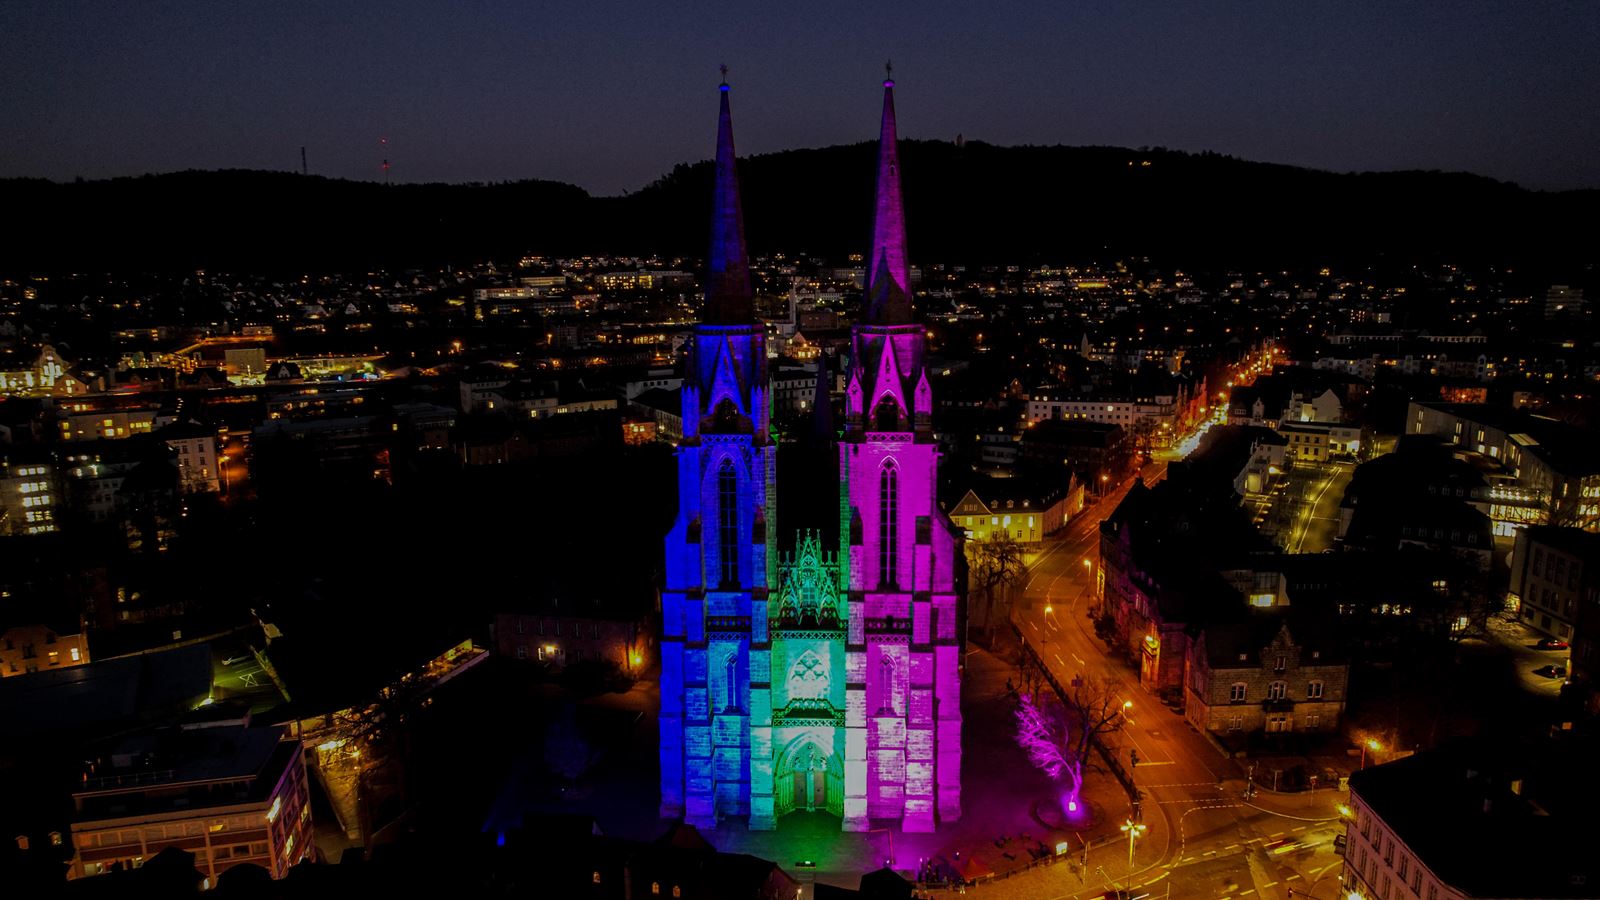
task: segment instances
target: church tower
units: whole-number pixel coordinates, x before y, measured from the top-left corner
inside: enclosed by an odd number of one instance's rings
[[[711,828],[720,816],[751,814],[752,684],[760,706],[767,706],[767,595],[777,567],[769,536],[775,533],[776,450],[769,431],[770,405],[765,329],[754,319],[753,294],[735,161],[728,84],[723,81],[721,91],[710,252],[702,320],[694,330],[682,392],[683,439],[678,449],[679,511],[666,540],[660,714],[661,816]]]
[[[897,819],[904,831],[931,831],[938,820],[952,821],[960,816],[960,644],[956,580],[959,546],[936,504],[938,449],[932,430],[933,399],[926,368],[924,331],[914,320],[902,201],[892,80],[885,80],[871,254],[868,259],[864,319],[853,327],[840,470],[848,506],[847,604],[844,829],[865,830],[870,819]]]

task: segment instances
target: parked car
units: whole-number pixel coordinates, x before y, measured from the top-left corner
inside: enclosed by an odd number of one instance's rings
[[[1535,674],[1552,679],[1565,677],[1567,673],[1566,667],[1555,665],[1546,665],[1533,670]]]
[[[1538,641],[1536,647],[1541,650],[1564,650],[1569,648],[1568,642],[1560,639],[1547,637]]]
[[[1305,848],[1307,845],[1304,841],[1289,839],[1280,839],[1269,843],[1264,847],[1270,854],[1277,855],[1281,855]]]

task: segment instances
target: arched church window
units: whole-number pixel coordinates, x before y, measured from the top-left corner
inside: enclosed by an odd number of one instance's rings
[[[897,585],[898,535],[898,474],[894,462],[885,463],[880,475],[879,543],[880,559],[880,585],[890,586]]]
[[[718,518],[719,540],[720,581],[723,587],[735,587],[739,584],[738,562],[739,540],[738,513],[738,474],[731,460],[724,460],[718,471]]]
[[[726,676],[726,696],[725,709],[733,709],[738,707],[738,695],[737,691],[738,673],[738,660],[736,654],[730,654],[727,660],[725,668]]]
[[[817,577],[814,570],[805,570],[800,577],[800,611],[802,616],[814,617],[818,614],[817,593]]]

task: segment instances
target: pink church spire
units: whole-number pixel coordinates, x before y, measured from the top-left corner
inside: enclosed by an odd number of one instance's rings
[[[892,78],[886,77],[884,83],[884,101],[881,125],[876,197],[871,254],[867,262],[866,293],[866,321],[870,324],[902,324],[911,322],[911,297],[897,143],[897,137]],[[886,64],[886,74],[892,75],[892,67]]]
[[[727,69],[722,66],[723,81],[720,85],[721,100],[716,154],[714,198],[710,255],[706,280],[705,304],[702,315],[703,321],[713,324],[743,324],[753,320],[752,291],[736,165],[728,85],[725,79]]]

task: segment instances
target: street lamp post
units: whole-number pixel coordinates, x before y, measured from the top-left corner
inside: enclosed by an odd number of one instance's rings
[[[1134,860],[1135,841],[1148,827],[1141,823],[1135,823],[1129,818],[1120,829],[1128,835],[1128,864],[1131,872]]]
[[[1367,752],[1370,748],[1374,753],[1381,749],[1381,745],[1376,739],[1368,739],[1362,743],[1362,750],[1360,768],[1364,769]]]

